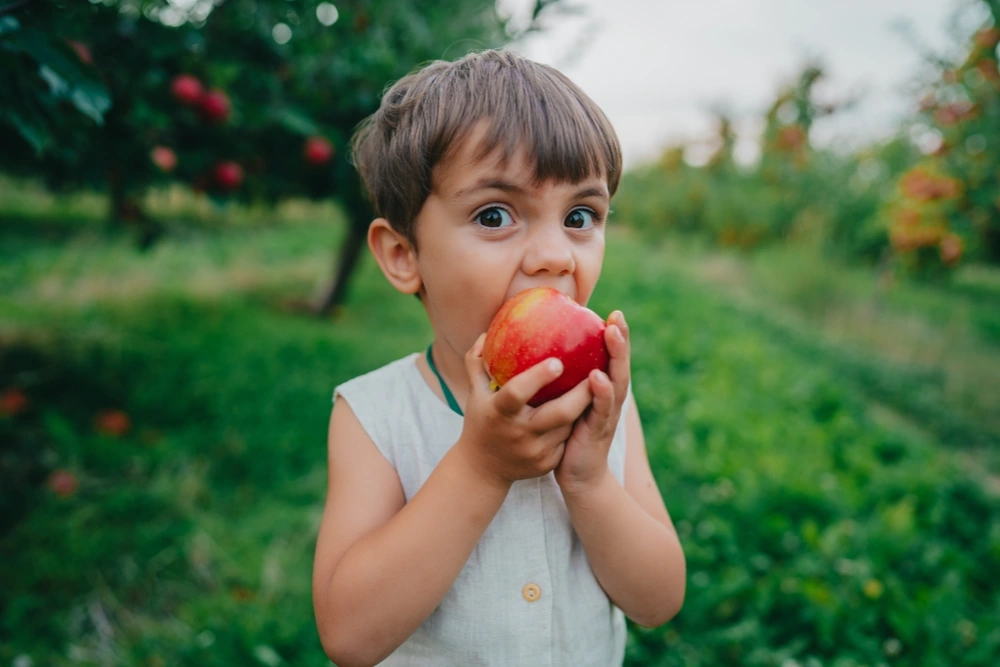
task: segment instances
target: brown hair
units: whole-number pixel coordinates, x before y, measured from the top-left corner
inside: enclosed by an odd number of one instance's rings
[[[534,180],[580,181],[595,174],[605,173],[610,195],[615,195],[622,168],[621,148],[615,131],[601,109],[569,79],[555,69],[506,50],[488,50],[469,54],[456,62],[435,61],[399,80],[384,93],[379,109],[360,124],[352,140],[353,158],[376,212],[415,245],[414,220],[433,188],[433,170],[481,120],[486,122],[486,131],[477,159],[484,158],[499,147],[504,164],[524,144],[534,160]]]

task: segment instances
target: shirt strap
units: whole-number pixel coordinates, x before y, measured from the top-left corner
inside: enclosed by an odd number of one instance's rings
[[[449,407],[460,416],[464,416],[462,411],[455,398],[437,368],[433,360],[432,353],[432,344],[427,347],[426,357],[428,365],[439,381],[442,391]]]

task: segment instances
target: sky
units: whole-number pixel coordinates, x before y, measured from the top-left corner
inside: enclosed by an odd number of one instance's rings
[[[713,107],[728,109],[738,135],[737,158],[747,163],[756,157],[755,137],[760,133],[761,117],[781,87],[791,81],[810,58],[819,60],[827,74],[815,90],[822,103],[857,99],[853,108],[814,124],[813,140],[819,145],[852,148],[889,135],[916,106],[913,84],[926,69],[922,48],[943,54],[956,47],[958,34],[969,34],[982,16],[973,10],[956,23],[956,9],[970,6],[967,0],[568,0],[586,9],[582,16],[551,19],[549,29],[515,46],[518,52],[561,69],[603,108],[619,134],[627,167],[655,159],[666,145],[678,142],[694,144],[687,156],[697,161],[714,129]],[[534,0],[499,0],[500,11],[523,18]]]

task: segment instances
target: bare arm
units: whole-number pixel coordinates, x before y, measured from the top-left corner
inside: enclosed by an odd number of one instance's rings
[[[330,478],[328,498],[318,538],[313,583],[314,604],[321,641],[329,657],[342,667],[377,663],[391,653],[426,619],[448,591],[506,496],[506,490],[485,480],[471,469],[455,447],[446,455],[411,501],[406,504],[397,474],[372,443],[344,400],[337,401],[330,419]]]
[[[624,485],[619,484],[609,469],[589,488],[568,491],[564,487],[564,494],[571,520],[582,542],[595,575],[609,597],[627,616],[640,625],[654,627],[663,624],[676,615],[683,603],[686,581],[686,565],[681,546],[649,467],[641,425],[634,401],[629,401],[625,415],[627,440]]]

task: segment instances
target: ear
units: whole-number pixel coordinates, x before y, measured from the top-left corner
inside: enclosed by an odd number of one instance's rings
[[[422,281],[418,269],[415,251],[407,238],[393,228],[385,218],[377,218],[370,224],[367,239],[369,247],[384,275],[397,290],[405,294],[416,294],[422,288]]]

